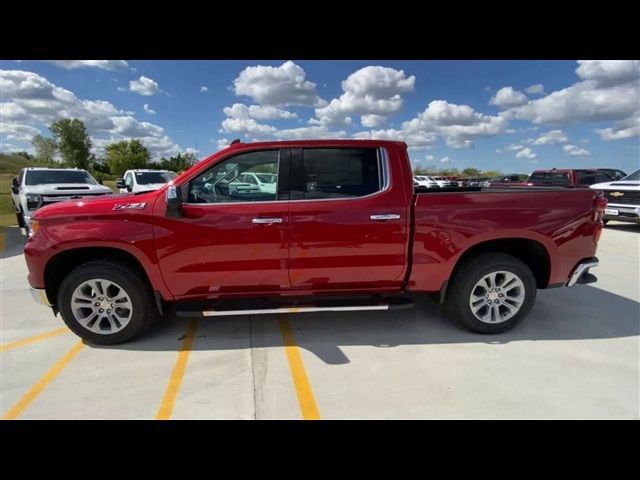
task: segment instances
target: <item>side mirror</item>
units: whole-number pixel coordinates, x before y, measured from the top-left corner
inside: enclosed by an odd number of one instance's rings
[[[104,185],[103,180],[100,178],[98,179],[97,180],[100,185]]]
[[[118,178],[116,181],[116,187],[119,188],[125,188],[125,184],[123,178]]]
[[[131,192],[133,190],[133,186],[131,185],[126,185],[126,188],[128,192]]]
[[[182,206],[183,202],[182,193],[182,189],[177,187],[174,185],[170,185],[166,191],[166,216],[170,218],[182,218]]]
[[[16,177],[15,176],[12,180],[12,185],[11,189],[13,194],[18,194],[19,190],[19,185],[18,181]]]

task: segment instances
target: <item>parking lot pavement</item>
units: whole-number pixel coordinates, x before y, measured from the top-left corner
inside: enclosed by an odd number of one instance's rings
[[[640,227],[611,223],[605,229],[599,247],[600,266],[594,271],[600,280],[595,285],[540,291],[532,314],[516,329],[498,336],[484,336],[467,332],[443,316],[438,306],[420,297],[415,309],[386,312],[319,313],[282,316],[242,316],[192,322],[176,318],[165,320],[138,341],[112,347],[97,347],[80,343],[47,308],[34,304],[26,288],[26,268],[16,232],[7,231],[1,263],[1,411],[4,418],[192,418],[275,419],[324,418],[640,418]]]

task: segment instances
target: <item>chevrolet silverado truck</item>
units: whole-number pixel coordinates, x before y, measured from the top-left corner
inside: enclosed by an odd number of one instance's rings
[[[18,176],[12,179],[11,193],[19,228],[28,229],[34,212],[41,207],[54,203],[72,199],[107,195],[112,196],[113,192],[110,188],[100,184],[85,170],[32,167],[21,169]]]
[[[608,202],[607,207],[604,212],[603,221],[605,224],[610,220],[640,224],[640,169],[627,176],[618,181],[595,184],[590,187],[595,190],[602,190]]]
[[[170,313],[179,317],[212,317],[225,315],[392,309],[411,306],[415,294],[429,293],[466,327],[480,333],[500,333],[512,328],[529,314],[539,289],[590,283],[597,280],[588,270],[598,264],[596,252],[606,200],[600,192],[587,189],[543,188],[414,188],[410,160],[404,142],[363,140],[308,140],[234,144],[195,165],[158,191],[105,199],[75,201],[44,207],[33,216],[31,234],[24,251],[29,271],[28,279],[34,299],[53,308],[75,334],[95,344],[117,344],[137,337],[157,318]],[[245,173],[277,172],[277,188],[274,193],[259,191],[239,195],[217,184],[232,182]]]

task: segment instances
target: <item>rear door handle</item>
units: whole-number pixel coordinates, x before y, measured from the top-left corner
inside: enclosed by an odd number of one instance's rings
[[[268,218],[261,217],[257,218],[253,218],[252,221],[253,224],[268,224],[279,223],[283,223],[283,219],[281,218],[273,217],[275,218]]]
[[[378,221],[393,220],[400,219],[400,215],[398,214],[372,214],[374,215],[370,215],[370,219],[373,220]]]

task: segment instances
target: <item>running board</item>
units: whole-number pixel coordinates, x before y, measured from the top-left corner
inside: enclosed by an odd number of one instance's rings
[[[394,301],[396,302],[373,304],[337,305],[315,306],[311,305],[291,306],[281,306],[273,308],[233,309],[229,308],[225,309],[216,309],[209,305],[200,309],[176,310],[177,317],[196,318],[226,316],[249,315],[287,314],[298,313],[327,312],[364,311],[380,311],[413,307],[413,301]]]

